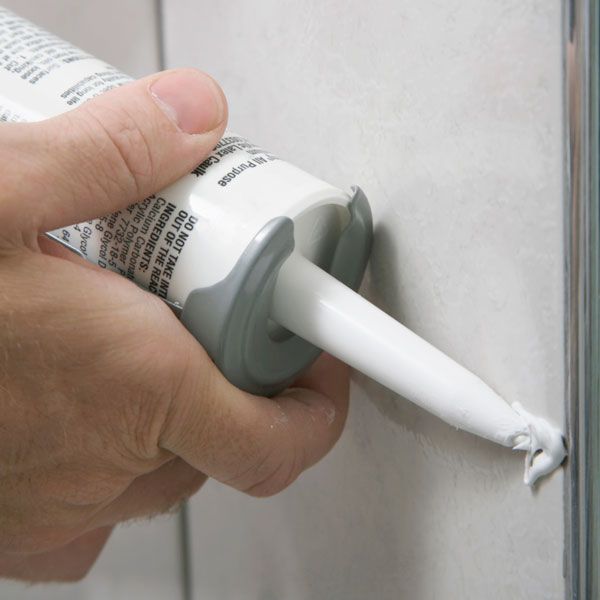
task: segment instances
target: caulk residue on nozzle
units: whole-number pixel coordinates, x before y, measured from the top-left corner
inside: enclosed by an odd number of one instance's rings
[[[527,452],[525,463],[524,483],[533,486],[538,479],[556,469],[563,461],[566,455],[565,439],[560,430],[550,424],[547,420],[533,415],[524,409],[520,403],[516,402],[511,406],[523,419],[527,427],[527,433],[522,435],[513,448],[515,450],[523,450]]]
[[[561,464],[566,453],[561,432],[544,419],[530,414],[517,403],[511,406],[476,376],[395,320],[304,258],[298,253],[293,253],[282,266],[274,292],[271,316],[278,323],[442,419],[451,425],[508,447],[526,451],[525,483],[532,485],[541,476],[549,473]]]

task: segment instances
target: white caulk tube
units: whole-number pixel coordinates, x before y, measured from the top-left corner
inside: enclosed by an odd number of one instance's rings
[[[543,419],[529,414],[518,404],[509,405],[478,378],[351,290],[359,285],[368,257],[372,230],[370,210],[364,194],[357,188],[348,194],[275,157],[236,135],[227,132],[209,157],[189,175],[144,201],[112,215],[56,230],[49,235],[100,266],[119,273],[170,303],[226,376],[235,384],[254,393],[272,394],[285,387],[324,349],[454,426],[503,445],[527,451],[525,481],[530,484],[559,465],[566,455],[561,432]],[[65,112],[99,94],[131,80],[124,74],[0,7],[0,121],[36,121]]]

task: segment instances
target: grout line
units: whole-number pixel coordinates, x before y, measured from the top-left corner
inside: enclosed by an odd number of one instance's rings
[[[180,551],[180,571],[182,590],[182,596],[183,600],[193,600],[193,576],[191,564],[192,552],[190,532],[189,506],[186,500],[181,506],[178,516],[178,532]]]
[[[163,0],[154,0],[154,7],[155,19],[156,27],[155,32],[157,43],[157,57],[160,71],[166,69],[165,37],[164,30],[164,17],[165,13]]]

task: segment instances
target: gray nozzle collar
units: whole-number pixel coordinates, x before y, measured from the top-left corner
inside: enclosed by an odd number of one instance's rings
[[[269,314],[273,290],[280,267],[294,249],[294,223],[288,217],[279,217],[268,222],[253,239],[227,277],[213,286],[194,290],[187,298],[181,316],[181,321],[203,346],[221,371],[232,384],[251,393],[270,396],[288,387],[320,354],[320,350],[296,335],[276,336],[269,333]],[[350,221],[340,236],[328,272],[356,291],[360,284],[370,255],[373,231],[371,211],[366,197],[360,188],[354,186],[352,199],[349,205]]]

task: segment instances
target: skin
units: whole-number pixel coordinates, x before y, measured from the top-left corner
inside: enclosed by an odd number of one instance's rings
[[[81,579],[91,567],[116,523],[167,511],[198,490],[208,476],[255,497],[277,494],[328,452],[342,432],[348,404],[348,367],[325,355],[294,386],[272,400],[251,395],[229,385],[202,348],[160,300],[125,279],[82,260],[43,236],[43,232],[120,210],[175,181],[202,161],[222,136],[228,114],[223,94],[213,80],[196,70],[178,70],[158,74],[111,91],[66,114],[35,124],[0,124],[0,474],[0,576],[36,581]]]

